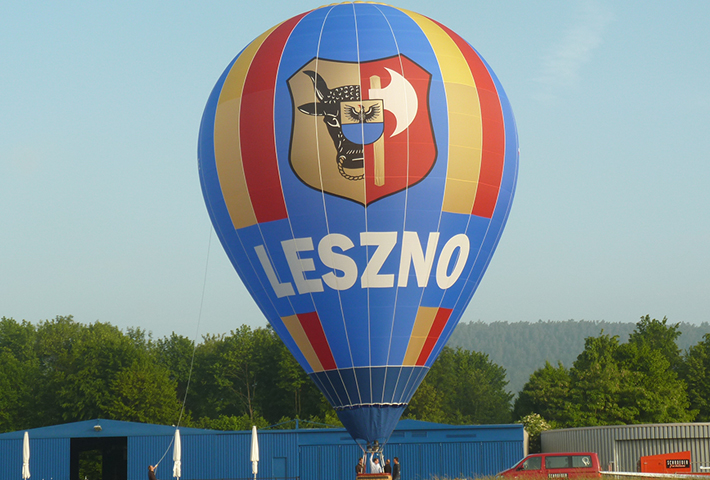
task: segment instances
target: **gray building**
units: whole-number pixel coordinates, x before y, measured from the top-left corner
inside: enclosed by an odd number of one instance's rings
[[[31,480],[84,480],[79,474],[83,455],[89,452],[102,458],[102,480],[147,480],[148,465],[154,465],[161,460],[157,476],[161,480],[172,479],[172,443],[175,427],[108,420],[91,420],[29,430]],[[434,477],[473,478],[492,475],[511,466],[524,456],[526,436],[522,425],[454,426],[408,420],[399,422],[384,451],[386,458],[400,457],[402,465],[402,480],[421,480]],[[344,428],[326,429],[260,430],[258,435],[260,455],[257,479],[292,479],[311,480],[355,478],[355,466],[362,452]],[[252,479],[250,456],[251,431],[228,432],[185,428],[180,428],[182,451],[182,480]],[[21,478],[23,431],[0,434],[0,480],[17,480]]]
[[[642,456],[665,454],[684,451],[691,451],[692,472],[701,472],[700,466],[710,466],[710,423],[685,423],[681,424],[652,424],[592,427],[560,429],[543,432],[541,436],[542,452],[578,452],[587,451],[596,452],[599,456],[602,468],[610,471],[629,472],[636,472],[638,459]]]

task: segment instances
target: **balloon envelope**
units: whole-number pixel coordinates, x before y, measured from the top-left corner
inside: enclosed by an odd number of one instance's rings
[[[325,6],[287,20],[254,40],[227,67],[210,95],[201,124],[198,154],[203,194],[216,231],[237,272],[277,333],[333,406],[355,441],[386,443],[403,410],[448,339],[478,285],[496,246],[510,210],[518,169],[518,143],[513,114],[502,87],[488,65],[468,43],[446,27],[421,15],[381,4],[349,3]]]

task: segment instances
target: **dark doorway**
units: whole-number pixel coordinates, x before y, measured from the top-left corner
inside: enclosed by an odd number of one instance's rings
[[[72,438],[70,456],[70,480],[127,480],[127,437],[105,437],[103,438]]]

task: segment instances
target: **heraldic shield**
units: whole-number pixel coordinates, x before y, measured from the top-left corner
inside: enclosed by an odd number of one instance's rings
[[[293,123],[289,159],[292,168],[299,179],[312,188],[366,205],[415,185],[427,176],[436,161],[437,152],[429,110],[429,89],[432,75],[403,55],[372,61],[355,63],[316,59],[310,61],[289,78],[288,83],[293,103]]]

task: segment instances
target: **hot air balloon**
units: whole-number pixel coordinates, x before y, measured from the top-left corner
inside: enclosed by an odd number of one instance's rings
[[[414,393],[454,329],[484,274],[508,217],[517,177],[518,151],[516,127],[508,99],[490,67],[468,43],[444,25],[416,13],[381,4],[351,2],[321,7],[294,17],[268,30],[243,49],[224,71],[208,99],[201,123],[198,150],[200,180],[207,208],[217,234],[234,267],[271,325],[334,408],[354,440],[362,447],[385,444]]]

